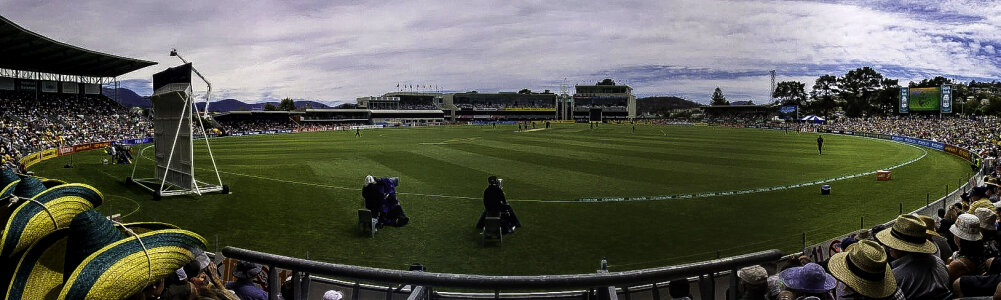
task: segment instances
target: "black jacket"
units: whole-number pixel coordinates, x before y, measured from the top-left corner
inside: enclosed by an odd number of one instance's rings
[[[505,196],[503,190],[499,187],[495,185],[490,185],[485,189],[483,197],[484,207],[486,211],[490,213],[495,214],[499,213],[507,204]]]

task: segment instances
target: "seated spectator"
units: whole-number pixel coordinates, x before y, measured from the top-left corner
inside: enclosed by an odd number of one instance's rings
[[[672,299],[677,300],[691,300],[690,286],[688,281],[683,279],[673,281],[669,282],[669,293]]]
[[[978,186],[973,188],[970,193],[969,197],[970,201],[970,205],[966,213],[973,214],[977,208],[994,208],[993,203],[988,200],[987,188],[982,186]]]
[[[322,299],[323,300],[340,300],[343,298],[343,294],[339,291],[335,290],[328,290],[323,294]]]
[[[888,262],[888,258],[882,246],[872,240],[862,240],[848,247],[845,252],[834,254],[829,261],[829,268],[832,274],[838,281],[836,292],[837,299],[886,299],[901,300],[905,299],[902,292],[898,287],[892,271]]]
[[[738,295],[740,296],[739,300],[762,300],[766,299],[765,295],[767,291],[767,279],[768,275],[766,270],[761,265],[754,265],[738,270],[737,275],[740,280],[738,284]]]
[[[889,249],[889,255],[893,260],[890,264],[898,286],[907,299],[947,299],[951,296],[949,279],[949,275],[945,263],[934,254],[938,251],[938,247],[927,239],[926,227],[925,222],[915,215],[901,215],[896,220],[891,228],[880,233],[876,236],[879,241]]]
[[[940,235],[936,230],[936,223],[934,219],[928,216],[922,216],[924,215],[918,217],[925,222],[926,234],[927,239],[936,245],[937,249],[936,256],[940,258],[943,261],[947,261],[953,251],[946,238]]]
[[[980,231],[980,222],[978,218],[971,214],[962,214],[958,218],[955,224],[950,228],[950,232],[955,236],[955,241],[958,246],[956,251],[951,258],[947,266],[949,275],[949,281],[953,282],[961,276],[972,275],[982,275],[986,269],[985,260],[983,253],[982,235]]]
[[[397,198],[395,188],[399,183],[398,178],[392,178],[386,177],[378,180],[383,201],[382,200],[379,222],[381,224],[399,227],[407,225],[409,222],[409,217],[406,216]]]
[[[795,257],[790,257],[780,260],[777,264],[777,268],[779,273],[772,275],[767,278],[768,292],[768,299],[777,299],[779,295],[784,289],[782,285],[781,280],[779,276],[781,272],[791,268],[797,267],[801,267],[803,264],[799,258]]]
[[[779,277],[783,285],[787,291],[792,292],[794,299],[800,299],[806,297],[816,297],[822,300],[832,300],[834,295],[830,292],[837,286],[837,280],[832,276],[826,273],[820,265],[810,262],[801,267],[794,267],[781,272]]]
[[[381,193],[382,187],[382,183],[376,181],[374,177],[370,175],[367,175],[362,190],[362,195],[365,202],[365,207],[372,212],[372,217],[377,220],[379,220],[385,195]],[[382,225],[380,222],[378,226]]]
[[[974,215],[977,216],[980,222],[981,233],[983,237],[984,253],[984,257],[994,257],[1001,256],[1001,242],[997,228],[997,216],[993,208],[978,208],[974,211]]]
[[[254,263],[243,261],[239,261],[236,265],[232,274],[237,280],[225,284],[226,289],[232,290],[240,300],[268,300],[268,293],[254,282],[260,274],[263,268],[259,265]]]

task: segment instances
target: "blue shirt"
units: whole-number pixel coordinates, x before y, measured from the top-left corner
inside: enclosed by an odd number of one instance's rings
[[[237,281],[235,282],[230,282],[224,285],[226,288],[234,291],[235,295],[242,300],[268,300],[268,293],[256,285],[252,282],[246,281]]]

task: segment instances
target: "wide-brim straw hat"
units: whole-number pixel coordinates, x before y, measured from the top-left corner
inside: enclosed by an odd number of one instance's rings
[[[103,202],[103,195],[96,189],[90,186],[82,184],[65,184],[47,190],[32,197],[30,201],[20,203],[10,216],[0,239],[0,260],[17,259],[14,255],[22,252],[46,235],[58,229],[67,227],[75,216],[82,212],[98,206]]]
[[[929,237],[934,236],[941,236],[936,230],[937,228],[935,219],[929,216],[922,215],[918,215],[920,219],[925,222],[926,229],[926,233]]]
[[[979,218],[974,215],[965,213],[958,216],[956,221],[949,229],[950,232],[961,239],[969,241],[979,241],[983,239],[981,231]]]
[[[29,248],[19,262],[5,299],[122,299],[138,292],[149,283],[159,281],[191,260],[185,257],[187,249],[204,247],[205,241],[201,237],[168,224],[151,222],[133,223],[111,226],[109,221],[91,209],[93,217],[81,212],[77,219],[90,217],[90,222],[77,222],[73,225],[87,224],[58,230],[44,237]],[[80,262],[68,261],[80,252],[74,240],[82,237],[90,237],[103,242],[94,245],[93,253],[85,253]],[[148,268],[146,252],[153,264],[152,268]],[[132,233],[136,233],[143,244],[139,245]],[[93,270],[105,270],[100,273]]]
[[[897,289],[897,284],[887,259],[887,255],[883,249],[878,243],[868,240],[863,240],[851,245],[845,252],[837,253],[830,258],[828,266],[832,275],[856,292],[870,298],[885,298],[893,294]]]
[[[20,205],[24,202],[18,202],[13,205],[3,200],[13,199],[10,196],[16,196],[20,198],[29,199],[42,192],[48,189],[66,183],[58,180],[52,180],[30,176],[22,178],[15,176],[16,180],[11,182],[0,191],[0,227],[5,226],[11,213]]]
[[[11,183],[20,179],[20,178],[16,173],[9,169],[4,168],[0,168],[0,188],[1,188],[5,187]]]
[[[1000,187],[998,178],[994,177],[989,177],[984,183],[989,186]]]
[[[913,215],[900,215],[895,221],[892,227],[876,234],[876,238],[882,243],[890,248],[906,252],[923,253],[935,253],[938,247],[927,239],[927,228],[925,222],[918,217]]]

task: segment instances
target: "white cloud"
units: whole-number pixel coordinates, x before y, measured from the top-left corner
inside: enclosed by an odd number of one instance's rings
[[[522,88],[557,90],[560,80],[593,82],[608,71],[653,66],[672,66],[720,70],[768,70],[783,65],[906,66],[932,73],[994,78],[1001,75],[998,59],[990,55],[1001,42],[1001,10],[995,5],[973,5],[965,1],[944,3],[930,2],[903,3],[921,8],[922,13],[909,13],[864,2],[842,4],[774,1],[650,1],[582,3],[557,1],[516,2],[500,1],[479,2],[396,1],[333,3],[325,1],[208,1],[182,0],[163,2],[97,0],[93,1],[46,1],[8,0],[0,4],[4,16],[27,28],[56,39],[95,50],[157,61],[159,65],[125,75],[123,79],[150,78],[152,73],[180,62],[166,55],[175,46],[211,80],[221,96],[253,101],[271,96],[342,101],[392,91],[396,84],[436,84],[450,90],[516,90]],[[704,89],[705,100],[717,84],[737,93],[767,97],[768,78],[758,76],[634,82],[636,93],[651,94],[690,93]],[[970,22],[938,22],[927,11],[981,18]],[[812,86],[812,77],[800,73],[779,75],[798,78]]]

